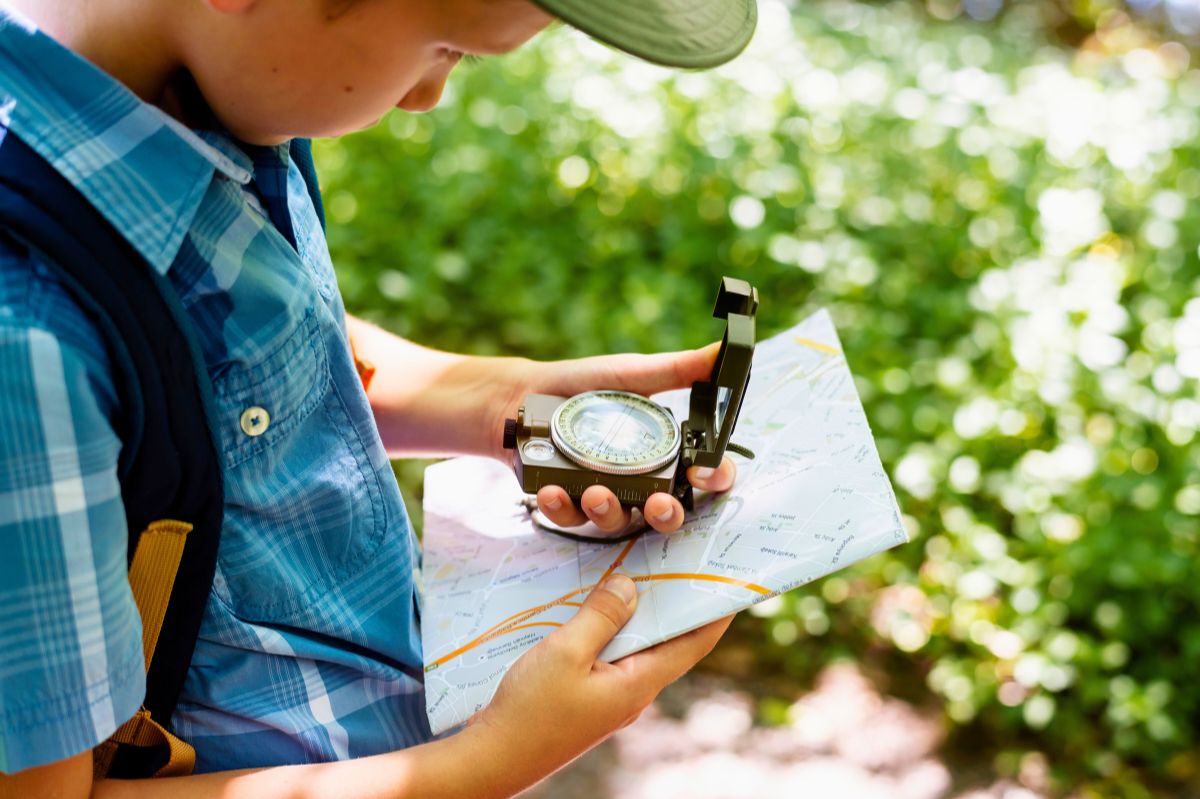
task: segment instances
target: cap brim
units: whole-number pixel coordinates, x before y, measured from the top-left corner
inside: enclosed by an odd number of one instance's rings
[[[756,0],[532,0],[546,11],[595,38],[621,50],[648,61],[666,66],[693,68],[713,67],[731,60],[746,47],[754,31],[757,19]]]

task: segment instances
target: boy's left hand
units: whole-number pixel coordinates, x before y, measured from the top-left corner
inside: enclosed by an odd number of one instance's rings
[[[693,382],[709,378],[720,344],[715,343],[701,349],[648,355],[622,354],[553,362],[522,362],[523,367],[510,374],[517,378],[509,401],[503,404],[503,413],[494,426],[496,443],[492,455],[507,463],[511,463],[511,452],[503,449],[499,440],[504,418],[513,417],[526,394],[535,393],[566,396],[597,389],[618,389],[646,395],[677,388],[690,388]],[[592,522],[606,532],[618,532],[629,524],[630,513],[609,489],[595,484],[585,491],[578,506],[560,486],[546,486],[539,491],[537,497],[539,508],[555,524],[566,527]],[[642,512],[648,524],[659,532],[669,533],[679,529],[684,519],[684,509],[677,499],[667,493],[656,493],[647,500]],[[736,471],[733,462],[726,457],[717,469],[689,468],[687,477],[694,487],[708,491],[726,491],[733,485]]]

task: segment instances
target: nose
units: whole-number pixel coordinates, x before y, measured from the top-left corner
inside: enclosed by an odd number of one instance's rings
[[[418,113],[430,111],[439,103],[453,63],[447,69],[437,71],[433,74],[426,76],[405,95],[398,104],[398,107],[410,112]]]

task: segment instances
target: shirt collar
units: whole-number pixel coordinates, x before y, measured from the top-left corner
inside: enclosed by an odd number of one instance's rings
[[[0,108],[7,110],[7,127],[62,174],[160,274],[165,274],[174,260],[214,174],[244,185],[250,181],[253,166],[249,158],[224,136],[196,133],[156,107],[141,100],[119,82],[39,31],[33,23],[0,7]]]

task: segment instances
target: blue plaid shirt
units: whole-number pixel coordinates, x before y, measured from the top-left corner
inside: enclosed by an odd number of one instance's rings
[[[226,493],[219,561],[194,656],[173,721],[174,732],[196,746],[198,771],[349,758],[401,748],[427,740],[414,579],[418,556],[400,495],[346,341],[344,313],[325,240],[303,181],[284,147],[240,147],[223,134],[188,130],[16,16],[0,12],[0,138],[11,129],[65,176],[177,290],[198,334],[216,397]],[[126,576],[126,523],[115,469],[122,443],[113,426],[119,412],[112,367],[99,330],[42,263],[0,237],[0,597],[0,771],[11,772],[61,759],[94,747],[137,710],[145,693],[139,619]]]

